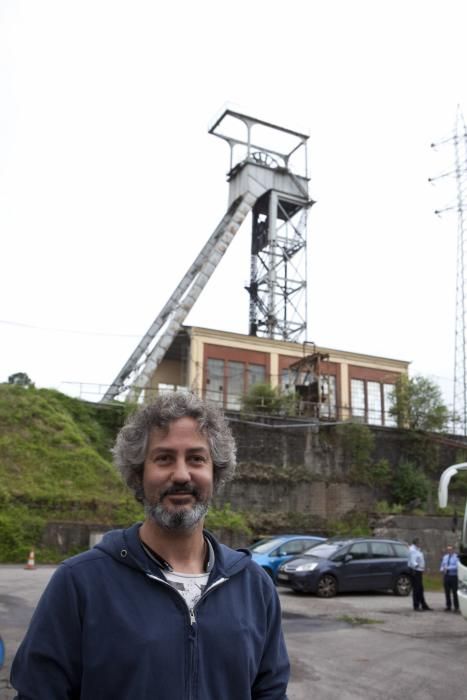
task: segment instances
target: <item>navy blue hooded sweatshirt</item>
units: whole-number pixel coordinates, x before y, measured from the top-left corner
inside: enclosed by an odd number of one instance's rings
[[[128,529],[109,532],[92,550],[69,559],[58,567],[39,601],[28,631],[13,662],[11,680],[20,700],[286,700],[289,664],[281,629],[281,615],[277,593],[268,575],[253,562],[248,551],[235,551],[218,543],[211,534],[205,533],[214,548],[215,560],[205,591],[191,613],[180,593],[167,582],[162,571],[140,546],[137,524]]]

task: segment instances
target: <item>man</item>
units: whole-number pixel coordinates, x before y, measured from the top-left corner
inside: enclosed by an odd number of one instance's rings
[[[412,580],[412,585],[413,607],[414,611],[427,611],[432,609],[427,604],[424,597],[423,574],[425,567],[425,560],[424,555],[419,545],[420,543],[418,538],[414,538],[412,544],[409,548],[409,554],[408,565],[411,570]]]
[[[451,544],[446,547],[446,553],[442,558],[440,570],[443,574],[443,580],[446,602],[445,612],[450,611],[453,607],[455,612],[459,613],[458,590],[458,557]]]
[[[55,572],[40,601],[12,666],[12,685],[18,691],[17,700],[286,700],[289,665],[281,628],[281,615],[277,593],[267,574],[251,560],[250,552],[229,550],[202,527],[214,490],[232,477],[235,466],[235,443],[221,413],[190,393],[178,392],[159,396],[153,404],[139,410],[120,431],[114,449],[114,459],[127,485],[145,508],[145,520],[125,530],[110,531],[94,549],[65,561]]]

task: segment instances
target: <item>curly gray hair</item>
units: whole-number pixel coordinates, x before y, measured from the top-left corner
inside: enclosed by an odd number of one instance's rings
[[[214,468],[214,488],[217,493],[222,485],[232,478],[236,467],[236,446],[231,432],[220,409],[203,401],[193,393],[185,391],[177,391],[159,395],[153,403],[145,406],[130,416],[118,435],[113,450],[114,462],[129,489],[133,492],[137,501],[144,502],[143,485],[143,472],[149,437],[151,430],[156,427],[168,430],[169,425],[172,421],[185,417],[190,417],[196,420],[200,431],[208,441]]]

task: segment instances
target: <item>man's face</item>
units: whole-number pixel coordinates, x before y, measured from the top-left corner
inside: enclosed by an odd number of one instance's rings
[[[143,474],[144,503],[146,515],[165,529],[189,530],[196,526],[205,516],[213,493],[213,464],[207,439],[199,432],[197,423],[193,418],[185,417],[172,421],[169,425],[168,431],[155,428],[150,433]]]

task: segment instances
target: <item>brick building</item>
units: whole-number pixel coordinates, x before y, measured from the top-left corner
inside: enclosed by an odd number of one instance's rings
[[[152,393],[175,387],[188,387],[211,401],[220,403],[227,411],[240,410],[242,397],[253,384],[267,383],[285,392],[295,392],[300,400],[301,412],[306,415],[332,420],[359,419],[364,422],[376,425],[394,425],[394,419],[388,414],[393,386],[400,374],[407,374],[409,362],[404,361],[292,342],[278,340],[184,325],[178,333],[152,377],[147,391]]]

